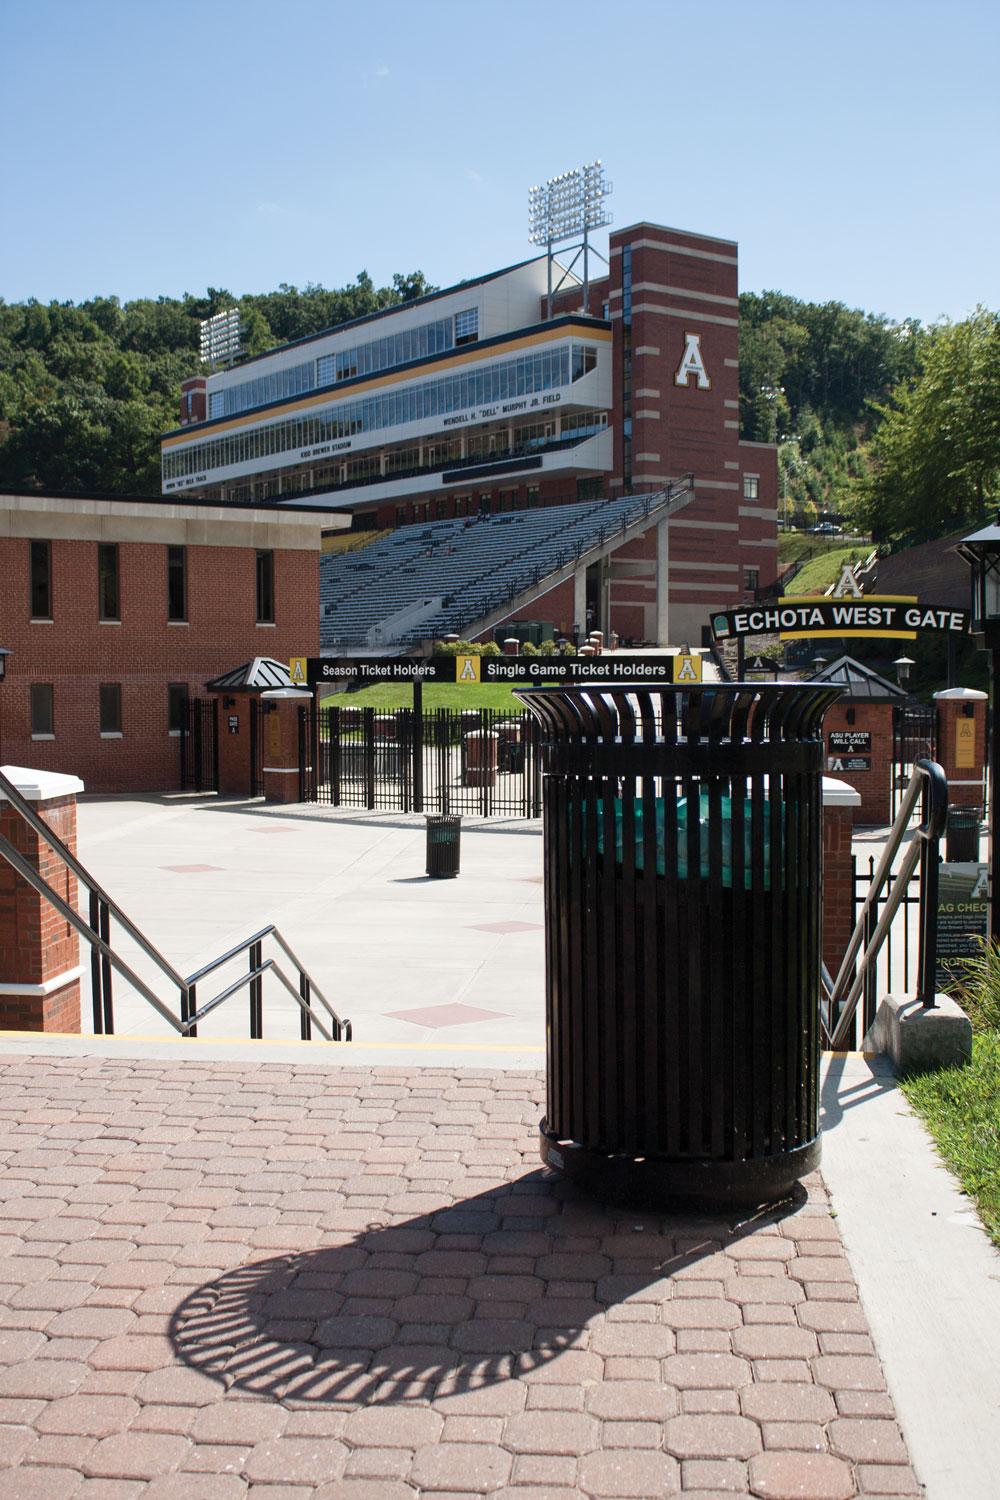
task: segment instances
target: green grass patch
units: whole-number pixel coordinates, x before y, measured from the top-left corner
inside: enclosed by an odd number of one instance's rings
[[[821,555],[810,559],[787,585],[787,595],[821,594],[839,578],[844,563],[854,563],[865,557],[867,549],[862,545],[846,545],[842,544],[831,548]]]
[[[517,713],[523,712],[523,705],[514,698],[511,686],[502,683],[490,684],[426,684],[423,689],[423,708],[425,712],[440,708],[459,711],[485,708]],[[361,708],[372,707],[379,712],[390,712],[398,709],[412,708],[413,700],[412,688],[408,685],[380,684],[357,691],[332,694],[322,699],[321,707]]]
[[[979,1031],[974,1035],[972,1063],[963,1068],[952,1068],[902,1081],[901,1086],[909,1102],[926,1125],[940,1153],[975,1203],[984,1225],[994,1242],[1000,1247],[1000,1031]]]
[[[827,551],[840,549],[851,540],[849,537],[816,535],[805,532],[786,531],[778,533],[778,560],[783,564],[796,562],[803,558],[811,558],[824,555]]]

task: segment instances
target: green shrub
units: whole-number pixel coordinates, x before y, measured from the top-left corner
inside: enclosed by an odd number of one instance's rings
[[[502,654],[500,646],[494,641],[488,641],[483,643],[479,654],[483,657],[498,657]]]
[[[521,647],[521,654],[529,656],[537,656],[540,654],[539,649],[535,644],[530,641],[524,641]]]
[[[996,942],[983,940],[979,954],[962,961],[963,977],[957,999],[970,1018],[976,1032],[1000,1032],[1000,947]]]

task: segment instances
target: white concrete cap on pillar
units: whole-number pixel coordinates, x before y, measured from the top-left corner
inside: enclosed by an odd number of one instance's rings
[[[27,801],[45,801],[79,794],[84,791],[84,783],[77,776],[8,765],[0,767],[1,771]],[[0,801],[7,799],[0,790]]]
[[[985,701],[989,698],[986,692],[972,688],[959,687],[936,692],[932,695],[935,700],[956,701]]]
[[[261,699],[286,701],[301,700],[309,700],[313,699],[313,693],[307,690],[291,687],[268,690],[260,694]]]
[[[834,806],[855,807],[860,806],[862,799],[860,793],[846,782],[830,776],[822,776],[822,803],[823,807]]]

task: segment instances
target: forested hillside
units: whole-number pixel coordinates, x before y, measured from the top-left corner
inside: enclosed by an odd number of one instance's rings
[[[912,319],[899,324],[836,302],[808,303],[777,292],[741,294],[740,416],[744,438],[778,442],[783,510],[808,521],[821,513],[852,514],[878,537],[917,539],[977,516],[997,494],[1000,465],[1000,317],[983,309],[964,323],[927,329]],[[180,382],[198,370],[198,321],[239,301],[252,354],[432,291],[421,272],[393,276],[391,285],[377,289],[365,272],[343,289],[288,286],[239,298],[213,287],[202,297],[143,299],[123,304],[111,296],[80,303],[0,303],[0,487],[32,486],[68,491],[159,493],[158,435],[176,424]]]

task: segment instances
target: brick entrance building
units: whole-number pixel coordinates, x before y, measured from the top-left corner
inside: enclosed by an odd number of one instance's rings
[[[0,492],[0,644],[9,650],[6,679],[0,686],[0,762],[77,775],[89,791],[161,790],[178,786],[181,723],[186,701],[202,693],[207,681],[250,657],[318,654],[319,644],[318,577],[321,531],[347,527],[351,518],[314,506],[224,506],[201,501],[28,494]]]

